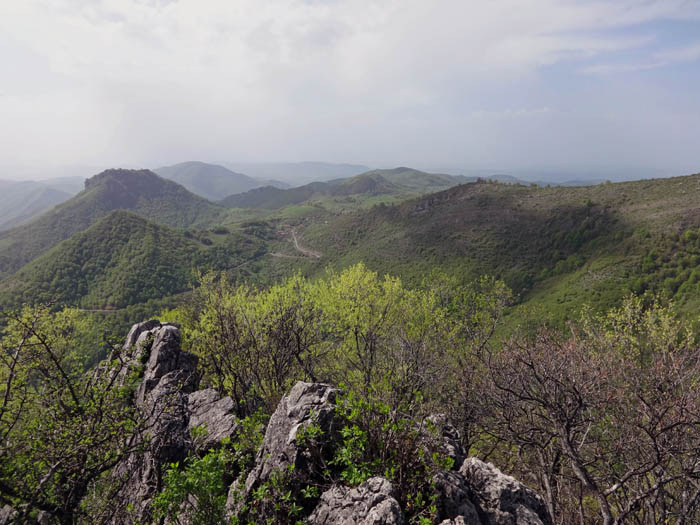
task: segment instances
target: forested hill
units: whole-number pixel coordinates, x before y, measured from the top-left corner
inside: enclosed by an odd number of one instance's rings
[[[572,312],[586,303],[608,308],[618,303],[625,294],[649,290],[668,294],[690,310],[699,305],[700,273],[696,268],[700,257],[700,175],[582,187],[543,187],[487,183],[467,184],[392,206],[377,206],[368,211],[337,215],[314,222],[303,231],[305,245],[325,254],[323,264],[341,268],[362,260],[377,271],[397,274],[418,281],[435,266],[468,279],[485,273],[504,279],[523,301],[536,303],[549,313]]]
[[[333,180],[325,182],[313,182],[306,185],[288,189],[280,189],[270,186],[253,189],[247,192],[228,196],[219,203],[226,207],[276,209],[305,202],[315,198],[357,195],[363,196],[392,195],[405,198],[444,189],[459,184],[459,180],[448,175],[432,174],[409,168],[402,167],[393,169],[370,171],[353,177]]]
[[[32,222],[0,233],[0,276],[11,274],[25,264],[63,240],[87,228],[115,209],[125,209],[164,225],[183,228],[198,225],[206,225],[214,222],[224,209],[187,191],[184,187],[162,178],[148,170],[132,170],[114,169],[105,171],[87,180],[83,191]]]
[[[224,270],[249,260],[262,250],[262,243],[255,237],[221,231],[217,234],[202,232],[194,234],[155,224],[131,212],[119,210],[111,213],[83,232],[78,233],[28,264],[0,284],[0,303],[3,307],[59,301],[64,304],[91,309],[118,308],[172,295],[187,290],[194,277],[194,270]]]

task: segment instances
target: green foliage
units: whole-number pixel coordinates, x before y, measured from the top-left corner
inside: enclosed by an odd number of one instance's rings
[[[81,502],[102,480],[102,475],[110,469],[125,455],[135,450],[133,435],[146,429],[146,423],[139,418],[130,402],[137,379],[133,371],[125,370],[118,361],[103,364],[99,372],[86,372],[86,368],[94,360],[94,349],[88,349],[94,333],[81,334],[86,318],[74,309],[52,314],[49,308],[40,307],[7,314],[7,323],[0,349],[0,475],[0,495],[4,499],[22,507],[22,520],[38,509],[49,511],[63,523],[74,523],[82,513]]]
[[[317,493],[307,488],[301,489],[296,488],[297,482],[293,465],[286,471],[275,471],[271,473],[266,481],[252,491],[252,501],[243,505],[239,513],[232,520],[232,525],[301,525],[306,522],[303,518],[304,507],[298,499],[298,495],[310,495],[315,498]]]
[[[397,499],[406,512],[409,523],[420,523],[427,519],[431,524],[436,512],[433,478],[438,472],[451,469],[453,460],[445,455],[442,439],[437,428],[426,418],[421,419],[420,400],[416,400],[416,404],[393,408],[387,403],[377,398],[366,398],[349,391],[338,402],[337,412],[343,423],[341,434],[342,443],[337,449],[331,465],[339,470],[339,477],[345,484],[356,486],[373,476],[383,476],[395,483]]]
[[[7,275],[17,270],[23,265],[67,238],[88,228],[114,210],[130,210],[143,217],[164,225],[183,228],[215,222],[222,209],[191,193],[181,186],[161,178],[147,170],[108,170],[87,180],[85,190],[31,223],[0,233],[0,275]]]
[[[425,405],[435,402],[445,393],[438,386],[453,378],[447,371],[450,361],[467,359],[456,348],[465,349],[457,341],[469,341],[475,348],[484,345],[510,296],[501,282],[485,279],[471,287],[464,287],[444,276],[440,286],[409,289],[398,279],[388,276],[381,278],[360,264],[339,273],[329,271],[327,278],[312,282],[297,275],[265,290],[254,290],[244,285],[233,288],[224,276],[209,275],[203,279],[192,308],[175,314],[184,327],[185,344],[201,358],[205,381],[233,397],[242,418],[262,406],[271,412],[283,394],[298,380],[341,382],[360,392],[383,392],[393,407],[412,402],[420,391]]]
[[[189,456],[182,466],[175,462],[166,469],[164,477],[164,488],[154,499],[153,507],[155,520],[168,519],[169,523],[200,525],[207,525],[224,522],[226,503],[230,478],[226,475],[233,462],[233,455],[228,447],[230,443],[226,438],[218,449],[210,451],[202,457]]]
[[[261,242],[239,233],[228,234],[214,245],[209,246],[187,238],[180,232],[148,221],[130,212],[115,211],[85,231],[76,235],[30,263],[0,286],[0,299],[5,305],[16,306],[23,302],[38,303],[59,300],[63,303],[98,310],[111,310],[177,294],[187,290],[192,280],[193,267],[202,270],[225,270],[257,255]]]

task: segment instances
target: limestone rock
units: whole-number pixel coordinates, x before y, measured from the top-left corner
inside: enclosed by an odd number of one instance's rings
[[[225,438],[234,438],[238,425],[234,412],[235,406],[234,402],[229,396],[221,398],[215,389],[207,389],[194,392],[188,395],[187,408],[189,415],[188,430],[191,436],[194,427],[203,427],[206,431],[205,435],[198,439],[192,439],[196,452],[203,452],[215,447]]]
[[[448,521],[461,519],[465,525],[483,525],[475,507],[471,500],[471,491],[467,484],[463,475],[457,472],[451,471],[439,473],[434,479],[437,496],[436,503],[438,519]],[[452,523],[458,523],[456,520]]]
[[[143,373],[143,379],[136,394],[135,404],[146,421],[146,429],[141,439],[146,446],[142,453],[131,455],[115,468],[115,475],[125,483],[120,504],[124,509],[129,509],[130,520],[122,518],[120,522],[149,522],[151,517],[150,502],[162,487],[163,468],[169,463],[183,460],[192,448],[188,427],[188,395],[196,389],[198,382],[196,370],[197,357],[181,350],[179,329],[173,325],[151,321],[135,326],[130,332],[123,350],[124,354],[140,362],[148,356]]]
[[[9,505],[4,505],[0,510],[0,525],[8,525],[12,524],[17,515],[17,513],[14,508]]]
[[[233,514],[245,503],[253,490],[270,478],[271,474],[286,471],[289,466],[294,465],[294,475],[301,481],[310,481],[317,477],[318,463],[320,459],[297,446],[296,437],[299,429],[312,423],[319,425],[323,433],[324,442],[330,447],[336,430],[334,425],[335,399],[338,389],[325,384],[298,382],[281,401],[269,421],[261,447],[257,454],[255,466],[247,477],[244,486],[240,488],[235,484],[229,492],[227,507]]]
[[[352,489],[345,487],[333,487],[322,494],[320,501],[309,518],[309,524],[314,525],[403,525],[404,521],[403,514],[397,501],[392,497],[393,487],[389,481],[380,477],[373,477],[357,487]]]
[[[541,497],[511,476],[505,475],[492,464],[483,462],[475,458],[467,458],[458,471],[465,479],[469,487],[473,492],[473,501],[479,509],[485,525],[552,525],[552,521]]]

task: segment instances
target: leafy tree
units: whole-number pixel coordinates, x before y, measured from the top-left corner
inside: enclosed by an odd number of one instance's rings
[[[92,372],[85,371],[94,354],[86,351],[85,340],[81,341],[82,317],[75,309],[52,314],[49,307],[37,307],[6,314],[7,325],[0,349],[0,500],[11,504],[20,510],[20,520],[25,521],[38,510],[47,511],[62,523],[76,523],[84,513],[80,503],[99,480],[127,454],[138,448],[136,437],[145,427],[145,421],[135,413],[131,400],[135,377],[120,374],[125,365],[115,360]]]
[[[206,380],[235,399],[240,417],[251,415],[262,405],[271,413],[284,393],[297,379],[315,380],[318,357],[318,309],[311,299],[309,283],[298,275],[267,290],[257,292],[245,286],[233,288],[223,275],[218,279],[210,275],[205,277],[197,293],[200,311],[198,315],[184,316],[190,327],[187,338],[192,348],[201,358]]]

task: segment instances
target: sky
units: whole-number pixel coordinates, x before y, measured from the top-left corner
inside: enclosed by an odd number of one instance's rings
[[[26,173],[69,174],[71,166],[110,167],[155,167],[187,160],[252,162],[318,160],[384,166],[408,165],[426,169],[489,170],[517,174],[557,174],[618,178],[628,173],[673,175],[700,172],[700,0],[26,0],[0,1],[0,178],[14,178]]]

